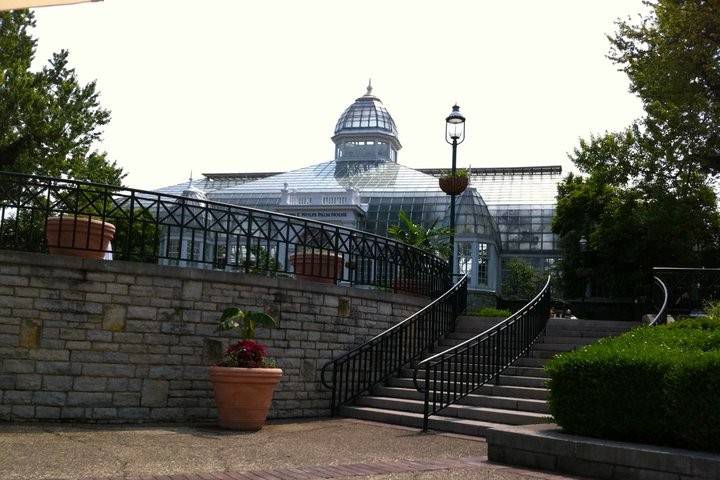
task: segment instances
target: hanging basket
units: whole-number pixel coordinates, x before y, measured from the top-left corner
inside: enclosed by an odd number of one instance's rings
[[[444,176],[439,179],[439,185],[442,191],[449,195],[458,195],[465,191],[468,185],[469,181],[468,177],[448,176]]]

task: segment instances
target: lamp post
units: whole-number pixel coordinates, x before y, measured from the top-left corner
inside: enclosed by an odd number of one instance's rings
[[[591,294],[590,281],[590,274],[587,268],[587,256],[588,240],[583,234],[579,240],[579,247],[582,257],[583,268],[585,272],[586,280],[584,297],[589,298]]]
[[[452,108],[451,112],[446,119],[446,142],[452,145],[452,176],[454,177],[456,173],[457,161],[457,146],[465,140],[465,118],[460,112],[460,108],[456,103]],[[452,193],[450,207],[450,227],[451,231],[449,240],[450,244],[449,267],[451,278],[454,273],[455,259],[455,250],[454,245],[455,233],[455,199],[456,195]]]

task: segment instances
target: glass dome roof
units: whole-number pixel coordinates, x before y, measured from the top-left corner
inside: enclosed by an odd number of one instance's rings
[[[372,95],[372,86],[368,84],[367,92],[364,96],[360,97],[343,112],[338,121],[334,131],[335,135],[347,132],[356,134],[358,130],[379,130],[396,137],[398,133],[395,123],[388,111],[377,96]]]

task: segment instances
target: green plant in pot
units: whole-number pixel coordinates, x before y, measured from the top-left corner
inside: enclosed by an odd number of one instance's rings
[[[441,177],[439,179],[439,185],[442,191],[449,195],[458,195],[464,192],[469,183],[469,171],[466,169],[455,170],[455,173],[449,172]]]
[[[241,340],[229,345],[219,363],[209,368],[209,373],[218,410],[220,426],[227,429],[252,431],[259,430],[264,425],[270,406],[274,390],[282,375],[282,371],[273,359],[268,357],[266,346],[254,340],[257,326],[274,327],[278,324],[271,316],[261,312],[245,312],[236,307],[230,307],[225,310],[219,319],[218,331],[239,331]]]

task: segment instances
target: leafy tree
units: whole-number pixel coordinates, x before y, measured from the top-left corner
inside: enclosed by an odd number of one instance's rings
[[[67,49],[54,53],[46,66],[36,72],[29,70],[35,55],[37,41],[29,32],[35,25],[34,14],[26,9],[0,13],[0,170],[92,181],[119,186],[125,175],[120,167],[95,148],[101,138],[102,128],[110,121],[110,112],[100,106],[95,81],[84,85],[80,83],[74,70],[69,66]]]
[[[581,141],[570,157],[587,178],[570,176],[559,186],[557,208],[552,230],[559,235],[563,257],[561,268],[565,290],[569,296],[579,295],[588,281],[600,295],[633,296],[648,290],[652,266],[694,266],[715,264],[720,240],[720,222],[713,183],[720,171],[720,0],[659,0],[646,3],[652,9],[635,24],[630,20],[619,20],[617,32],[609,38],[611,45],[609,57],[630,79],[630,91],[638,95],[644,106],[645,115],[622,131],[610,132]],[[587,252],[580,252],[579,240],[583,235],[588,241]]]
[[[539,291],[543,283],[543,274],[537,271],[528,263],[520,259],[513,258],[506,261],[503,269],[502,290],[503,297],[509,299],[520,299],[527,300],[533,298]]]
[[[402,210],[399,211],[399,224],[388,227],[388,235],[392,238],[430,253],[446,258],[449,256],[450,251],[448,238],[452,233],[452,229],[445,227],[438,227],[436,219],[429,227],[425,227],[419,224],[415,224],[409,216]]]
[[[582,142],[572,158],[581,170],[594,173],[604,180],[617,185],[632,183],[649,193],[667,190],[683,195],[720,172],[720,42],[720,2],[716,0],[660,0],[646,3],[652,8],[649,14],[638,22],[619,21],[616,35],[609,37],[611,48],[609,57],[631,79],[630,91],[639,96],[646,114],[623,131],[608,133]]]

